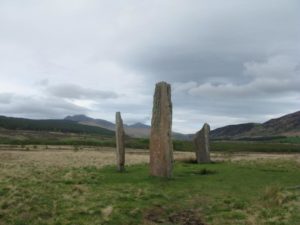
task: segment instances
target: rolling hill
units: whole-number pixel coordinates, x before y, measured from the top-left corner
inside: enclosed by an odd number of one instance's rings
[[[94,119],[90,117],[83,115],[75,115],[73,116],[69,116],[65,117],[65,120],[74,121],[78,122],[80,124],[105,128],[110,130],[113,131],[115,130],[115,124],[111,122],[101,119]],[[139,122],[131,125],[124,124],[125,133],[130,136],[132,137],[139,138],[148,138],[150,134],[151,127],[145,124]],[[187,135],[175,132],[172,133],[173,139],[182,140],[187,140],[189,139]]]
[[[211,132],[211,137],[215,139],[237,139],[249,137],[254,137],[252,138],[261,137],[284,136],[300,136],[300,111],[290,114],[288,114],[278,118],[272,119],[263,123],[247,123],[234,125],[230,125],[216,129]]]
[[[38,120],[0,116],[0,128],[11,130],[47,131],[52,132],[79,133],[77,134],[97,134],[112,137],[114,134],[115,124],[111,122],[101,119],[95,119],[82,115],[76,115],[72,116],[68,116],[63,119],[50,119]],[[211,131],[211,139],[233,139],[256,138],[282,136],[300,136],[300,111],[277,118],[261,123],[248,123],[224,126]],[[128,125],[124,124],[125,133],[129,136],[139,138],[148,138],[150,133],[150,126],[140,123],[134,123],[136,124]],[[190,140],[194,137],[193,133],[189,135],[173,132],[173,139],[182,140]]]
[[[77,122],[68,120],[52,120],[48,119],[44,120],[38,120],[19,118],[8,117],[4,116],[0,116],[0,127],[10,130],[22,130],[41,131],[64,132],[74,133],[97,134],[107,136],[112,136],[115,134],[112,131],[104,128],[79,124]]]
[[[115,124],[106,120],[100,119],[96,119],[83,115],[75,115],[73,116],[68,116],[63,120],[76,122],[79,124],[87,125],[91,126],[104,128],[113,131],[115,130]],[[150,126],[140,123],[135,123],[137,124],[130,125],[124,124],[125,133],[130,136],[135,137],[146,137],[149,135],[150,131]]]

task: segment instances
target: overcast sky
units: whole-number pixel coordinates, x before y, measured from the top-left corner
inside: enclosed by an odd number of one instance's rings
[[[141,122],[150,124],[154,86],[156,82],[163,80],[172,84],[173,118],[173,130],[190,134],[200,129],[205,121],[215,128],[225,125],[246,122],[261,122],[274,117],[300,110],[300,0],[294,0],[126,0],[103,1],[97,0],[0,0],[0,115],[33,118],[62,118],[68,115],[83,114],[113,121],[115,111],[121,111],[125,123]]]

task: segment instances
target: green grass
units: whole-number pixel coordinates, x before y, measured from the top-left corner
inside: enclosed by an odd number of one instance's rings
[[[0,130],[0,144],[19,145],[74,145],[81,146],[79,145],[90,146],[104,146],[111,147],[115,146],[114,136],[110,136],[95,134],[85,134],[73,133],[38,131],[31,131],[15,130],[17,131],[9,130]]]
[[[296,137],[287,137],[279,139],[278,141],[282,143],[289,143],[300,144],[300,137],[298,136],[294,136]]]
[[[10,168],[2,168],[5,174],[0,181],[0,224],[28,224],[32,225],[37,224],[140,224],[148,220],[162,224],[184,224],[183,220],[197,221],[201,220],[206,224],[220,225],[233,224],[300,225],[300,189],[300,166],[296,162],[284,161],[262,161],[258,162],[222,163],[205,164],[201,165],[181,162],[175,164],[174,177],[171,181],[148,176],[148,165],[137,165],[128,167],[125,173],[117,173],[114,167],[108,167],[100,169],[95,167],[75,168],[55,168],[41,169],[34,166],[20,168],[19,173],[9,173]]]
[[[300,143],[276,142],[245,141],[211,141],[211,150],[214,152],[249,152],[282,153],[291,153],[300,152]],[[21,139],[17,139],[14,137],[0,137],[0,144],[19,145],[61,145],[84,146],[98,146],[115,147],[115,140],[112,138],[104,138],[100,136],[80,135],[82,136],[73,136],[69,137],[67,136],[60,138],[38,137],[34,137]],[[129,138],[126,141],[126,147],[129,148],[144,149],[148,149],[149,145],[149,139]],[[194,147],[192,142],[187,141],[173,140],[174,150],[181,151],[186,151],[190,152],[194,151]]]
[[[300,152],[300,143],[288,143],[272,142],[250,141],[212,141],[211,144],[211,150],[217,152],[221,151],[222,152],[263,152],[270,153],[274,152],[281,153],[279,152],[285,153]],[[178,150],[179,151],[194,151],[194,147],[192,142],[186,141],[180,141],[176,140],[172,143],[174,144],[174,149]]]
[[[0,144],[21,145],[62,145],[85,146],[98,146],[115,147],[115,141],[113,136],[108,136],[96,134],[87,134],[56,132],[37,131],[7,130],[0,130]],[[232,141],[212,140],[211,145],[212,151],[233,152],[281,152],[285,153],[292,152],[300,152],[300,137],[287,137],[283,138],[281,137],[276,139],[253,141],[240,140]],[[126,137],[126,148],[148,149],[149,145],[149,139],[141,138],[134,138]],[[194,147],[192,141],[173,140],[174,149],[178,151],[194,151]]]

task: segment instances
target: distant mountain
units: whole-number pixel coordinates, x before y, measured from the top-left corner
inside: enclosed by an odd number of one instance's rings
[[[24,130],[41,131],[64,132],[75,133],[79,133],[98,134],[108,136],[113,136],[115,133],[110,130],[103,128],[78,124],[77,122],[69,120],[49,120],[51,119],[44,120],[38,120],[19,118],[0,116],[0,127],[11,130]]]
[[[255,128],[256,126],[260,126],[260,124],[254,123],[243,123],[245,124],[228,125],[220,128],[214,129],[216,130],[211,131],[211,137],[214,138],[229,138],[237,136],[241,136],[240,135],[248,132]]]
[[[139,122],[131,125],[127,125],[127,127],[134,128],[145,128],[149,129],[151,127],[142,123]]]
[[[109,121],[101,119],[94,119],[90,117],[83,115],[76,115],[72,116],[69,116],[65,117],[65,120],[69,120],[78,122],[80,124],[84,124],[86,125],[100,127],[108,129],[112,131],[116,130],[115,129],[115,124]],[[124,124],[125,133],[130,136],[135,137],[145,137],[149,136],[150,128],[149,126],[141,123],[136,123],[132,125],[130,125]]]
[[[105,120],[99,119],[94,119],[85,115],[76,115],[72,116],[68,116],[63,119],[66,120],[73,121],[75,122],[86,125],[100,127],[110,130],[114,131],[115,127],[115,124]]]
[[[69,120],[78,122],[79,124],[83,124],[91,126],[95,126],[105,128],[114,131],[115,129],[115,124],[111,122],[105,120],[99,119],[94,119],[90,117],[83,115],[76,115],[72,116],[69,116],[65,117],[65,120]],[[150,134],[151,128],[150,126],[139,122],[131,125],[124,124],[125,133],[128,135],[132,137],[141,138],[148,138]],[[173,132],[173,138],[175,139],[186,140],[189,138],[184,134]]]
[[[114,136],[115,124],[109,121],[88,117],[84,115],[75,115],[73,116],[68,116],[63,119],[49,120],[38,120],[0,116],[0,128],[12,130],[23,130],[42,131],[59,132],[82,133],[97,134],[109,136]],[[261,123],[248,123],[224,126],[211,131],[211,137],[214,139],[232,139],[255,138],[265,137],[284,136],[300,136],[300,111],[277,118]],[[127,135],[134,137],[145,138],[149,138],[151,127],[142,123],[134,123],[136,124],[128,125],[124,124],[124,128]],[[183,134],[174,132],[172,133],[173,139],[186,140],[191,140],[194,135],[192,134]]]
[[[276,119],[272,119],[266,122],[262,125],[264,131],[265,131],[276,134],[283,134],[287,135],[292,134],[300,134],[300,111],[297,112],[289,114],[286,115]]]
[[[295,136],[300,135],[300,111],[292,113],[278,118],[272,119],[263,123],[248,123],[235,125],[231,125],[219,128],[211,131],[211,137],[218,139],[236,139],[248,137],[260,137],[283,136]]]

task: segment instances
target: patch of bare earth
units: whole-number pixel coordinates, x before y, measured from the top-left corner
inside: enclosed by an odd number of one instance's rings
[[[145,212],[144,219],[144,225],[157,224],[170,224],[191,225],[205,225],[201,220],[201,219],[198,212],[194,210],[190,209],[169,213],[162,207],[154,207]]]

